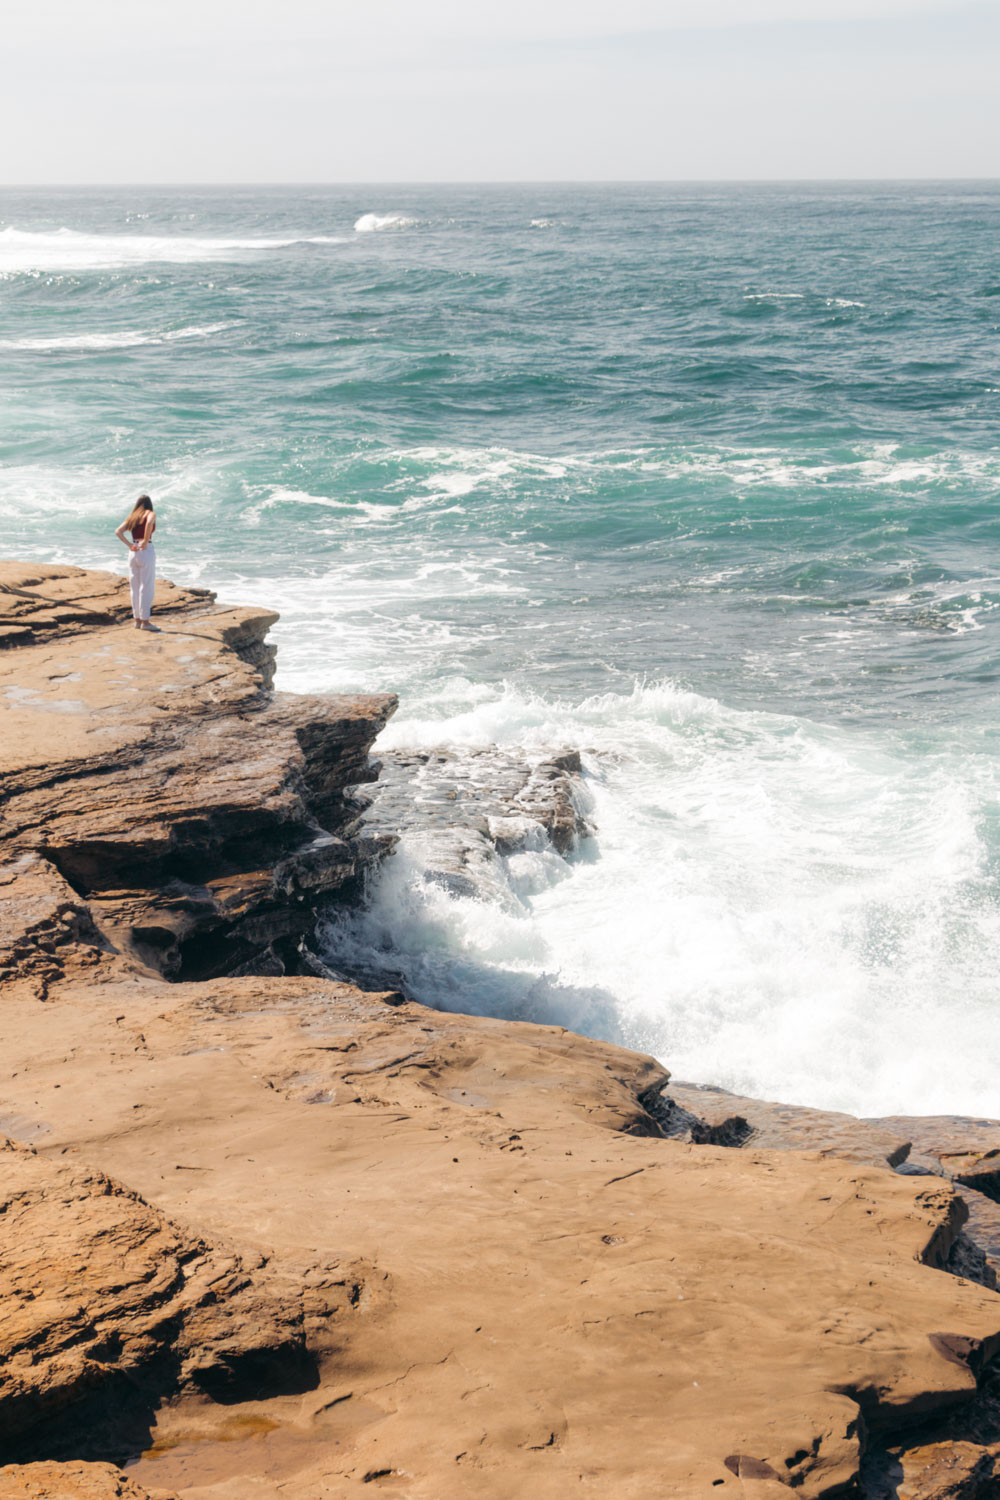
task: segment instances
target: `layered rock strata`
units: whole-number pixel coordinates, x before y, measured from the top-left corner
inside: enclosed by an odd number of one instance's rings
[[[127,1473],[142,1484],[190,1494],[340,1497],[373,1483],[417,1497],[600,1494],[850,1494],[865,1450],[915,1435],[969,1405],[1000,1341],[1000,1296],[940,1271],[961,1222],[961,1205],[949,1184],[805,1152],[741,1151],[665,1139],[643,1101],[659,1093],[666,1073],[650,1059],[556,1029],[456,1016],[318,980],[247,978],[178,985],[127,974],[65,981],[46,1005],[21,986],[5,1002],[4,1106],[33,1131],[33,1149],[8,1151],[5,1214],[1,1417],[17,1429],[16,1460],[145,1458]],[[138,1394],[123,1408],[122,1381]]]
[[[160,637],[129,631],[124,587],[103,575],[7,568],[0,692],[4,712],[3,1039],[0,1085],[0,1498],[9,1499],[331,1500],[383,1491],[417,1500],[585,1495],[707,1497],[988,1496],[1000,1450],[1000,1295],[953,1269],[972,1198],[994,1191],[992,1122],[974,1139],[955,1122],[855,1121],[674,1084],[654,1060],[555,1028],[457,1016],[323,979],[244,972],[298,965],[318,901],[355,887],[367,861],[395,837],[454,831],[448,807],[481,819],[486,864],[548,824],[580,831],[572,764],[507,768],[508,786],[454,762],[400,758],[367,832],[354,786],[372,773],[367,751],[392,698],[296,699],[268,692],[267,612],[218,609],[207,595],[163,588]],[[469,876],[442,856],[431,878]],[[526,825],[498,827],[518,799]],[[415,787],[435,793],[409,818]]]
[[[114,1450],[130,1423],[138,1430],[165,1384],[192,1384],[221,1394],[257,1383],[265,1359],[270,1380],[309,1380],[311,1367],[304,1336],[304,1285],[276,1287],[261,1255],[226,1254],[168,1223],[160,1212],[99,1172],[39,1155],[32,1147],[0,1139],[0,1212],[4,1217],[4,1294],[0,1325],[3,1354],[4,1439],[15,1451],[24,1433],[56,1430],[71,1407],[71,1425],[87,1428],[87,1442]]]
[[[0,642],[0,694],[4,723],[0,826],[4,852],[0,878],[0,979],[29,973],[43,990],[66,956],[92,963],[112,947],[173,978],[197,978],[234,971],[282,973],[299,967],[299,943],[311,932],[319,900],[354,885],[392,842],[361,832],[367,800],[356,788],[378,776],[368,750],[396,705],[391,695],[310,697],[270,693],[274,655],[264,638],[276,615],[266,610],[220,608],[207,593],[157,585],[158,635],[131,630],[125,580],[72,568],[38,569],[3,563],[0,567]],[[20,902],[30,901],[37,915],[22,913]]]

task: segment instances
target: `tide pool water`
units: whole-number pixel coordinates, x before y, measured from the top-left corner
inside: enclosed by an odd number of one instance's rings
[[[279,609],[279,687],[314,690],[394,690],[402,697],[386,745],[580,746],[595,836],[567,863],[541,848],[510,859],[505,903],[464,901],[426,884],[403,857],[388,861],[367,913],[330,925],[331,950],[401,966],[420,997],[445,1006],[558,1022],[651,1051],[680,1076],[765,1096],[861,1112],[1000,1113],[998,1055],[1000,486],[1000,183],[9,191],[0,196],[0,554],[124,570],[127,556],[111,534],[141,489],[157,500],[161,573]]]

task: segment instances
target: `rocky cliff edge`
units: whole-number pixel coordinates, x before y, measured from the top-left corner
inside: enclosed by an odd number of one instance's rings
[[[982,1497],[998,1494],[1000,1295],[946,1269],[968,1211],[950,1181],[892,1172],[903,1122],[801,1121],[799,1140],[779,1139],[768,1107],[672,1085],[654,1060],[557,1029],[449,1014],[307,974],[311,913],[321,893],[350,893],[369,860],[355,787],[374,773],[367,751],[394,704],[390,697],[298,698],[271,694],[266,611],[220,609],[209,596],[160,586],[158,637],[130,630],[123,584],[105,575],[4,564],[0,584],[4,872],[0,877],[0,1134],[0,1495],[5,1500],[140,1500],[144,1495],[222,1500],[322,1500],[381,1492],[421,1500],[592,1495],[623,1497]],[[929,1121],[921,1152],[990,1189],[992,1156]]]

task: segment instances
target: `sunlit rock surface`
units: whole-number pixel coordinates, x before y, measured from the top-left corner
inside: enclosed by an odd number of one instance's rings
[[[372,773],[367,750],[393,699],[299,699],[269,694],[264,612],[217,609],[206,597],[165,591],[161,637],[122,626],[123,587],[99,575],[7,569],[1,577],[58,599],[44,611],[14,593],[0,666],[11,731],[3,740],[4,828],[0,1198],[0,1498],[315,1500],[381,1491],[425,1500],[563,1495],[801,1497],[986,1494],[1000,1434],[995,1386],[1000,1298],[987,1284],[945,1270],[971,1221],[961,1195],[992,1186],[992,1130],[916,1141],[915,1121],[864,1122],[676,1085],[654,1060],[559,1029],[446,1014],[386,993],[280,971],[303,944],[314,902],[350,888],[367,838],[382,845],[413,824],[364,831],[352,787]]]

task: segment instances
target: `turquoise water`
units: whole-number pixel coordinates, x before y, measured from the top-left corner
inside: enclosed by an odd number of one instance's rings
[[[297,689],[396,689],[404,700],[386,743],[582,744],[599,837],[568,867],[541,854],[514,858],[505,907],[454,900],[391,861],[369,915],[337,938],[365,950],[390,946],[420,993],[446,1004],[561,1021],[652,1050],[680,1075],[783,1098],[875,1113],[896,1109],[1000,1113],[1000,1085],[992,1059],[1000,952],[997,685],[999,675],[1000,183],[12,192],[0,196],[1,553],[124,568],[112,531],[141,488],[157,499],[161,572],[280,608],[280,684]]]

